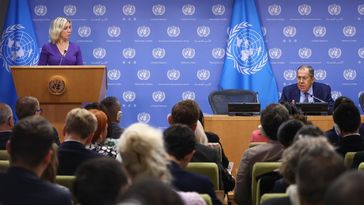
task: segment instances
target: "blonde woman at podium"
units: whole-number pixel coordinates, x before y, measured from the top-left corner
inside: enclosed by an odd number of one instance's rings
[[[38,65],[82,65],[83,61],[81,51],[79,46],[71,42],[70,43],[70,38],[72,31],[72,23],[70,20],[63,17],[58,17],[52,21],[50,27],[49,32],[50,42],[43,45]]]

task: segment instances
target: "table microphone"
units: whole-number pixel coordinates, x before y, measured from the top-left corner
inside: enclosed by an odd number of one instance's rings
[[[67,50],[64,50],[63,54],[60,56],[62,56],[59,64],[60,66],[62,63],[63,59],[67,52]]]
[[[309,96],[317,100],[322,103],[327,103],[327,102],[309,93],[308,94]]]

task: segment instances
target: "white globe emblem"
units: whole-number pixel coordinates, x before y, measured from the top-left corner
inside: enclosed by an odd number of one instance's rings
[[[180,75],[180,71],[176,69],[171,69],[167,71],[167,78],[170,80],[177,80],[179,79],[181,74]]]
[[[104,48],[97,48],[93,49],[93,56],[97,59],[103,59],[106,55],[106,49]]]
[[[228,59],[233,61],[233,64],[237,71],[244,75],[248,75],[253,74],[261,70],[266,64],[268,59],[268,55],[265,50],[264,41],[262,35],[260,34],[252,28],[249,27],[253,26],[245,22],[236,25],[230,30],[228,42],[227,50],[226,54]]]
[[[137,28],[137,32],[138,36],[144,38],[149,36],[151,32],[151,30],[149,26],[142,25],[144,26],[140,26]]]
[[[164,101],[166,96],[165,97],[165,92],[161,91],[156,91],[152,93],[152,97],[155,103],[156,102],[162,102]]]
[[[14,24],[4,29],[1,40],[0,45],[0,57],[3,61],[5,69],[10,72],[9,65],[36,65],[38,61],[39,56],[35,42],[36,39],[33,39],[26,31],[25,27],[20,24]]]
[[[345,26],[343,29],[343,34],[347,37],[351,37],[355,36],[356,32],[356,27],[354,26]]]
[[[155,59],[161,59],[165,57],[166,53],[166,52],[164,48],[155,48],[152,50],[152,54]]]
[[[74,16],[76,14],[77,10],[76,6],[74,5],[65,5],[63,9],[64,14],[68,16]]]
[[[105,5],[97,4],[93,6],[93,13],[97,16],[103,16],[106,12],[106,7]]]
[[[114,38],[119,36],[121,32],[121,31],[120,27],[116,26],[110,26],[109,28],[108,26],[107,32],[110,37],[114,37]]]
[[[167,33],[169,37],[178,37],[180,34],[180,27],[176,26],[169,26],[167,29]]]
[[[136,10],[136,7],[135,6],[130,4],[127,4],[123,6],[122,9],[123,14],[127,16],[131,16],[135,14]]]
[[[357,70],[351,69],[345,69],[343,72],[343,77],[347,80],[353,80],[355,79],[357,74],[356,71]]]
[[[138,113],[137,118],[138,122],[147,124],[148,123],[150,122],[151,116],[149,113],[143,112],[142,113]]]
[[[296,34],[296,27],[294,26],[286,26],[283,28],[283,32],[284,36],[289,37],[294,37]]]
[[[328,11],[330,15],[335,16],[339,15],[341,12],[341,6],[337,4],[330,4],[328,7]]]
[[[208,80],[210,77],[210,71],[206,69],[200,69],[199,71],[198,69],[196,75],[199,80],[204,81]]]
[[[191,91],[186,91],[182,93],[182,99],[185,100],[195,100],[195,96],[196,96],[195,92]]]
[[[271,59],[280,59],[282,55],[282,50],[279,48],[273,48],[269,49],[269,55]]]
[[[262,26],[261,29],[263,36],[266,36],[267,32],[267,31],[266,27]]]
[[[326,71],[327,70],[320,69],[316,69],[314,73],[314,76],[316,80],[322,80],[326,79],[327,74]]]
[[[324,26],[315,26],[313,29],[313,34],[317,37],[324,37],[326,34],[326,27]]]
[[[152,6],[152,11],[154,15],[159,16],[164,15],[166,10],[165,5],[159,4],[155,5]]]
[[[299,57],[303,59],[307,59],[311,57],[312,54],[312,50],[309,48],[300,48],[298,51],[298,53]]]
[[[182,56],[186,59],[190,59],[194,58],[195,54],[195,49],[193,48],[183,48],[182,51]]]
[[[225,55],[225,49],[223,48],[213,48],[211,53],[213,57],[213,58],[218,59],[222,59]]]
[[[34,8],[34,13],[38,16],[45,16],[47,13],[47,6],[43,5],[36,5]]]
[[[342,52],[340,48],[334,47],[332,49],[331,47],[328,51],[328,54],[330,58],[335,59],[337,59],[341,57]]]
[[[312,10],[310,5],[306,4],[302,4],[298,6],[298,11],[300,15],[305,16],[310,15],[311,11]]]
[[[107,74],[107,75],[109,79],[114,81],[115,80],[119,80],[121,76],[121,74],[119,70],[115,69],[112,69],[108,71]]]
[[[364,94],[364,91],[360,91],[359,93],[358,91],[358,99],[363,92]]]
[[[285,80],[289,80],[291,81],[295,79],[296,79],[296,71],[292,69],[287,69],[289,70],[286,70],[283,72],[283,76]]]
[[[216,16],[222,16],[225,12],[225,6],[221,4],[215,4],[214,6],[213,4],[211,11],[212,9],[212,13]]]
[[[124,48],[122,52],[123,57],[127,59],[131,59],[135,57],[136,53],[135,49],[133,48]]]
[[[206,37],[210,35],[210,27],[206,26],[198,26],[197,29],[197,31],[196,31],[198,35],[198,36],[202,37]]]
[[[331,95],[333,99],[334,100],[335,100],[339,97],[343,95],[342,94],[340,91],[333,91],[332,90]]]
[[[364,47],[362,47],[358,49],[358,54],[360,58],[364,58]]]
[[[127,102],[133,102],[136,98],[136,93],[133,91],[127,90],[129,91],[124,91],[122,95],[123,100]]]
[[[182,13],[187,16],[189,16],[194,15],[195,11],[195,6],[191,4],[186,4],[182,6]]]
[[[78,35],[83,38],[89,37],[91,34],[91,27],[87,26],[82,26],[78,28]]]
[[[151,74],[150,70],[145,69],[141,69],[137,71],[137,76],[139,80],[144,80],[144,81],[149,79],[151,75]]]
[[[268,8],[268,13],[272,16],[276,16],[280,15],[282,10],[280,5],[276,4],[271,4],[273,5],[269,5]]]
[[[360,4],[359,6],[358,4],[357,10],[360,15],[364,15],[364,4]]]

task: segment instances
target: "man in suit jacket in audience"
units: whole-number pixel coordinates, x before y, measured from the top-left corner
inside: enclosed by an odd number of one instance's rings
[[[46,205],[50,204],[59,205],[72,205],[71,195],[69,191],[44,180],[40,178],[50,162],[53,154],[51,147],[54,139],[51,137],[53,130],[51,124],[41,116],[34,116],[23,119],[14,127],[13,134],[7,146],[11,159],[10,167],[6,173],[0,173],[0,204],[29,204]]]
[[[8,105],[4,103],[0,103],[0,150],[5,150],[6,148],[7,141],[9,140],[12,134],[12,129],[14,126],[13,113],[9,105]]]
[[[94,158],[100,157],[102,156],[93,151],[86,149],[84,146],[90,144],[94,133],[97,127],[97,119],[92,113],[85,109],[81,108],[72,109],[67,115],[64,130],[64,142],[59,146],[58,151],[58,161],[59,159],[58,175],[74,175],[77,168],[81,163]]]

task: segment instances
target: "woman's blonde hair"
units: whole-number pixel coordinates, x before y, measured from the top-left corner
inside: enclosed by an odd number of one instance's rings
[[[60,34],[63,30],[67,22],[70,23],[72,22],[68,19],[63,17],[58,17],[52,21],[49,29],[49,33],[50,41],[55,44],[59,39]]]

